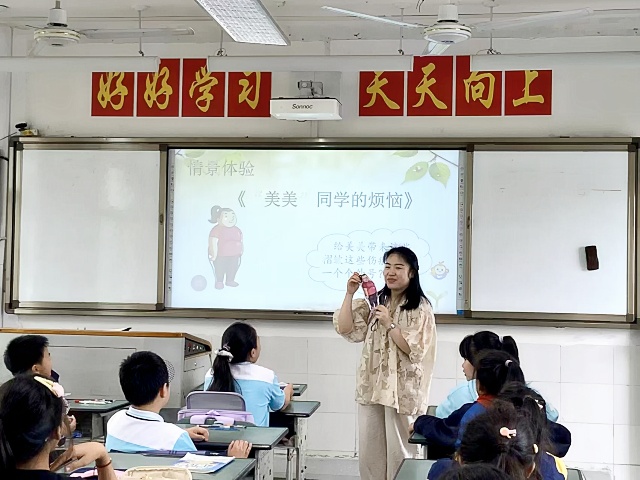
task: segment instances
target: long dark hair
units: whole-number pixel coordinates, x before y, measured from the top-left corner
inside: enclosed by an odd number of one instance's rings
[[[457,454],[461,464],[486,463],[492,464],[507,474],[512,480],[541,480],[541,476],[536,468],[529,477],[529,470],[536,465],[536,461],[541,453],[541,449],[535,447],[536,441],[528,420],[527,416],[519,415],[513,405],[505,403],[499,403],[484,413],[471,420],[466,427]]]
[[[471,335],[466,336],[461,342],[459,346],[459,352],[462,358],[466,359],[470,364],[476,368],[478,354],[485,350],[498,350],[506,352],[519,362],[519,353],[517,345],[514,339],[510,336],[506,336],[501,339],[498,335],[490,331],[481,331]]]
[[[227,328],[222,337],[221,348],[213,363],[213,380],[207,391],[232,392],[237,392],[239,389],[231,371],[230,365],[245,362],[247,361],[252,350],[258,347],[258,338],[256,330],[247,323],[237,322]],[[229,355],[225,354],[226,351]]]
[[[459,466],[448,471],[441,478],[441,480],[510,480],[512,478],[492,465],[479,463],[481,464],[471,464]]]
[[[382,258],[385,264],[389,257],[394,254],[399,256],[408,264],[410,271],[409,273],[410,277],[409,284],[404,292],[405,302],[400,309],[405,310],[413,310],[418,308],[423,298],[430,303],[423,291],[420,284],[419,275],[419,266],[418,259],[413,251],[406,247],[394,247],[386,252]],[[379,293],[379,300],[380,304],[385,305],[391,297],[391,291],[386,283]]]
[[[484,394],[496,396],[500,393],[505,385],[510,382],[525,383],[525,377],[516,359],[504,351],[490,350],[481,353],[477,360],[476,375],[476,381],[482,389]]]
[[[45,448],[55,431],[64,424],[63,418],[65,411],[63,399],[56,396],[44,385],[38,382],[33,375],[26,374],[17,376],[0,387],[0,478],[10,478],[5,475],[16,469],[17,466],[34,458]]]
[[[506,384],[498,396],[496,400],[511,403],[519,413],[528,417],[537,445],[544,451],[548,451],[552,450],[549,438],[548,426],[546,414],[546,402],[540,394],[523,383],[515,382],[511,382]]]
[[[223,208],[217,205],[211,208],[211,217],[209,220],[210,223],[215,224],[219,223],[220,216],[224,213],[226,212],[230,212],[234,211],[230,208]]]

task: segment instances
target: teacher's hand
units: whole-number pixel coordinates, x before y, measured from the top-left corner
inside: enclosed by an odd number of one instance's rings
[[[353,295],[356,293],[362,282],[360,276],[356,271],[349,279],[347,283],[347,292],[349,295]]]
[[[389,328],[392,322],[392,320],[389,314],[389,310],[383,305],[378,305],[374,310],[374,318],[378,320],[379,324],[380,324],[386,328]]]

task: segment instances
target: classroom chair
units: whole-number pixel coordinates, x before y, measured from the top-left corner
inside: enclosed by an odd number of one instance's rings
[[[569,468],[568,470],[567,468],[568,477],[567,475],[567,480],[585,480],[585,476],[584,475],[580,470],[576,469]]]
[[[186,398],[186,407],[189,409],[200,409],[246,411],[246,405],[244,399],[240,394],[232,392],[221,392],[199,391],[195,391],[188,394]]]

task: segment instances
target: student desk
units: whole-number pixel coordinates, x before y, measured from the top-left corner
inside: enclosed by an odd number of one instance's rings
[[[278,412],[271,413],[271,417],[278,417],[293,418],[294,422],[295,444],[293,449],[296,453],[296,480],[304,480],[306,466],[307,421],[320,407],[322,403],[315,401],[291,401],[287,408]],[[287,480],[291,480],[292,474],[290,466],[291,456],[291,452],[288,448],[287,457]]]
[[[255,427],[247,427],[245,428],[228,429],[212,428],[209,429],[209,440],[206,442],[195,442],[197,450],[215,450],[226,449],[233,440],[243,440],[252,443],[257,463],[255,467],[255,474],[256,480],[273,480],[273,448],[287,435],[287,428]],[[192,425],[181,424],[181,428],[188,428]]]
[[[430,469],[434,462],[430,460],[408,459],[404,459],[401,465],[395,475],[394,480],[425,480]]]
[[[305,393],[307,389],[308,385],[306,384],[293,384],[293,395],[294,397],[298,397]],[[191,391],[202,391],[204,388],[204,383],[203,383]]]
[[[129,406],[129,402],[122,400],[117,400],[104,404],[86,404],[76,403],[75,399],[69,399],[70,410],[69,414],[75,416],[77,421],[77,427],[83,434],[87,433],[81,427],[85,422],[90,425],[90,431],[89,438],[92,440],[106,435],[106,424],[110,417],[118,411]],[[85,399],[77,399],[81,401]]]
[[[164,457],[148,456],[137,454],[111,453],[110,456],[112,458],[114,468],[120,470],[126,470],[130,468],[142,466],[172,466],[179,461],[179,457]],[[254,468],[256,463],[254,459],[236,459],[214,474],[203,474],[193,473],[193,480],[238,480],[246,476]]]

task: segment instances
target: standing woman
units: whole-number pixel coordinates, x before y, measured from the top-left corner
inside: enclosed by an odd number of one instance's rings
[[[385,286],[379,293],[379,305],[371,312],[368,304],[364,299],[352,300],[362,281],[359,273],[354,273],[348,281],[346,294],[341,309],[334,314],[334,324],[338,333],[350,342],[365,342],[357,374],[356,399],[359,411],[359,467],[362,480],[392,480],[403,459],[413,456],[408,443],[409,428],[416,416],[427,412],[429,389],[436,357],[436,332],[435,321],[431,306],[420,286],[418,260],[414,252],[404,246],[389,250],[384,256],[384,274]]]

